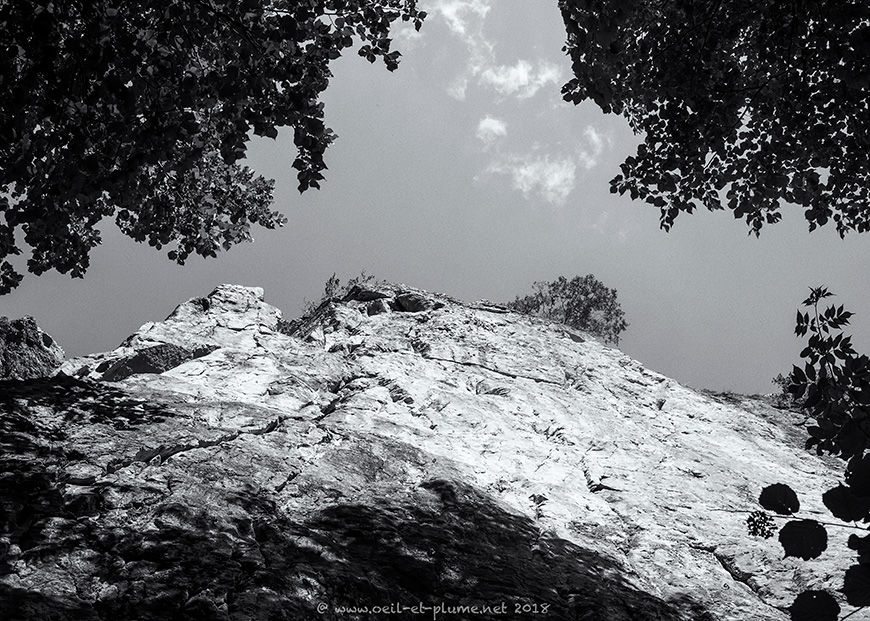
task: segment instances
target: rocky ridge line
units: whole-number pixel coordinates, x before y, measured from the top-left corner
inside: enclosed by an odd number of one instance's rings
[[[147,324],[111,352],[69,360],[54,379],[2,383],[0,417],[3,427],[0,484],[0,601],[14,618],[99,619],[137,618],[339,619],[338,607],[404,603],[503,604],[522,613],[546,607],[546,619],[783,620],[794,595],[808,586],[833,587],[848,551],[836,541],[814,564],[783,558],[777,541],[748,538],[744,524],[762,486],[780,480],[801,491],[809,513],[825,513],[817,499],[838,475],[836,469],[797,447],[790,415],[758,402],[736,403],[694,392],[579,332],[487,303],[466,304],[404,285],[359,286],[300,320],[288,321],[264,301],[262,289],[226,285],[181,305],[163,322]]]

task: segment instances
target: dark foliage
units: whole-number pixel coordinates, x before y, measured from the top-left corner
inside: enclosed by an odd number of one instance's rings
[[[801,408],[812,423],[808,428],[807,448],[843,458],[846,462],[843,482],[823,494],[823,502],[834,517],[845,522],[870,523],[870,420],[870,359],[852,348],[851,337],[843,335],[842,328],[848,325],[852,313],[834,304],[822,311],[819,303],[833,295],[825,287],[816,287],[802,304],[809,310],[797,312],[795,334],[800,337],[808,336],[808,344],[801,353],[805,364],[794,366],[789,376],[788,392],[801,403]],[[814,520],[802,519],[787,522],[780,531],[779,539],[787,556],[795,556],[807,560],[818,557],[827,547],[826,527]],[[848,546],[857,552],[856,563],[846,570],[842,590],[849,604],[862,607],[870,604],[870,536],[860,537],[854,535],[849,538]],[[821,591],[804,591],[790,607],[792,620],[835,621],[840,609],[831,595]],[[797,496],[786,484],[775,484],[762,490],[759,502],[764,508],[782,514],[794,514],[799,508]],[[761,534],[750,524],[750,534]]]
[[[773,484],[763,489],[759,498],[759,502],[765,509],[773,511],[781,515],[790,515],[795,513],[799,510],[800,506],[797,496],[793,490],[784,484]]]
[[[771,517],[766,513],[762,511],[752,511],[746,521],[749,534],[753,536],[758,536],[767,539],[772,537],[775,533],[775,523]]]
[[[789,608],[792,621],[821,621],[836,620],[840,612],[840,606],[830,594],[824,591],[803,591],[795,600],[790,609]]]
[[[833,220],[839,233],[870,231],[870,161],[867,157],[870,129],[870,3],[859,1],[703,0],[697,1],[560,0],[574,76],[563,88],[564,99],[577,103],[591,99],[605,112],[622,115],[643,139],[635,154],[626,159],[610,190],[646,201],[661,211],[661,226],[669,230],[678,215],[701,207],[730,210],[757,234],[765,223],[777,223],[782,200],[802,207],[811,230]]]
[[[381,57],[389,70],[396,69],[400,53],[391,50],[390,27],[399,18],[419,28],[426,13],[416,9],[416,0],[313,0],[304,3],[285,0],[171,0],[164,2],[101,0],[88,2],[42,1],[0,3],[0,294],[10,291],[23,278],[6,259],[21,252],[15,233],[23,230],[25,243],[33,250],[27,268],[36,275],[52,269],[80,278],[87,269],[90,250],[101,242],[97,224],[110,216],[129,237],[159,248],[170,245],[169,258],[182,264],[192,252],[208,257],[250,238],[251,223],[274,229],[285,219],[269,209],[274,184],[238,164],[250,134],[275,138],[279,127],[292,127],[298,152],[295,161],[300,191],[319,186],[325,165],[322,155],[335,136],[324,124],[322,94],[332,76],[328,65],[358,40],[360,55],[372,62]]]
[[[601,337],[607,342],[619,343],[619,335],[629,326],[624,318],[624,314],[617,300],[617,290],[608,288],[590,274],[582,277],[576,276],[570,281],[562,275],[550,283],[536,282],[533,286],[533,293],[516,299],[505,304],[511,309],[521,313],[545,317]]]
[[[808,560],[819,557],[827,547],[827,533],[824,527],[816,520],[793,520],[786,523],[780,530],[779,539],[786,556],[793,556]]]

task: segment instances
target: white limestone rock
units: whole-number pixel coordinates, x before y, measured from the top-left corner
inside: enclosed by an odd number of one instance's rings
[[[262,290],[226,285],[178,307],[164,322],[146,324],[114,351],[68,361],[54,380],[19,386],[12,398],[34,421],[3,459],[45,490],[33,499],[7,486],[11,519],[6,521],[0,603],[15,603],[14,611],[60,619],[145,617],[318,618],[318,607],[432,603],[547,607],[546,619],[637,619],[784,620],[794,596],[807,587],[835,590],[852,555],[834,529],[828,551],[811,563],[784,558],[778,541],[748,537],[745,522],[763,486],[782,481],[799,492],[807,515],[826,515],[820,495],[838,480],[838,465],[803,451],[794,415],[749,398],[701,394],[655,372],[589,336],[485,302],[471,305],[400,285],[385,285],[322,304],[311,316],[281,329],[281,312],[264,302]],[[166,369],[105,377],[160,344],[200,353]],[[393,311],[369,314],[372,302],[383,302]]]

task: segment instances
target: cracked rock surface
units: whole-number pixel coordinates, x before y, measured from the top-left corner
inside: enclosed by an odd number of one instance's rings
[[[309,316],[290,322],[264,301],[262,289],[228,285],[179,306],[164,322],[148,323],[113,351],[67,361],[53,378],[0,382],[0,608],[3,619],[423,619],[432,615],[341,613],[339,606],[458,605],[504,606],[505,614],[452,614],[444,619],[520,618],[611,620],[784,620],[794,595],[807,588],[835,588],[850,554],[836,532],[822,557],[810,563],[784,558],[778,541],[749,538],[744,523],[764,485],[786,482],[800,493],[806,515],[827,516],[819,496],[837,480],[837,466],[803,451],[798,417],[753,399],[694,392],[579,332],[486,303],[469,304],[404,286],[384,284],[353,288],[343,300],[323,303]]]
[[[50,375],[60,366],[64,359],[64,352],[51,336],[41,330],[32,317],[11,320],[6,317],[0,317],[0,379],[31,379]]]

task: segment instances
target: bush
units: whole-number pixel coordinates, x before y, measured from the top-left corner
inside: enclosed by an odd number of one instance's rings
[[[617,291],[605,286],[590,274],[582,277],[576,275],[571,281],[562,276],[551,282],[534,282],[532,293],[523,297],[519,297],[505,305],[517,312],[548,318],[595,335],[607,342],[618,344],[620,335],[628,326],[624,318],[624,314],[617,300]]]
[[[774,407],[785,409],[800,409],[801,405],[801,401],[794,396],[789,390],[789,387],[793,381],[791,371],[787,374],[783,376],[782,372],[772,379],[771,383],[775,384],[778,388],[771,396],[771,401]]]
[[[335,272],[324,282],[324,290],[319,301],[315,303],[309,300],[303,301],[303,315],[309,315],[322,304],[327,301],[342,298],[353,286],[371,283],[375,281],[374,276],[366,273],[366,270],[362,270],[359,275],[349,279],[345,285],[341,285],[341,280]]]

